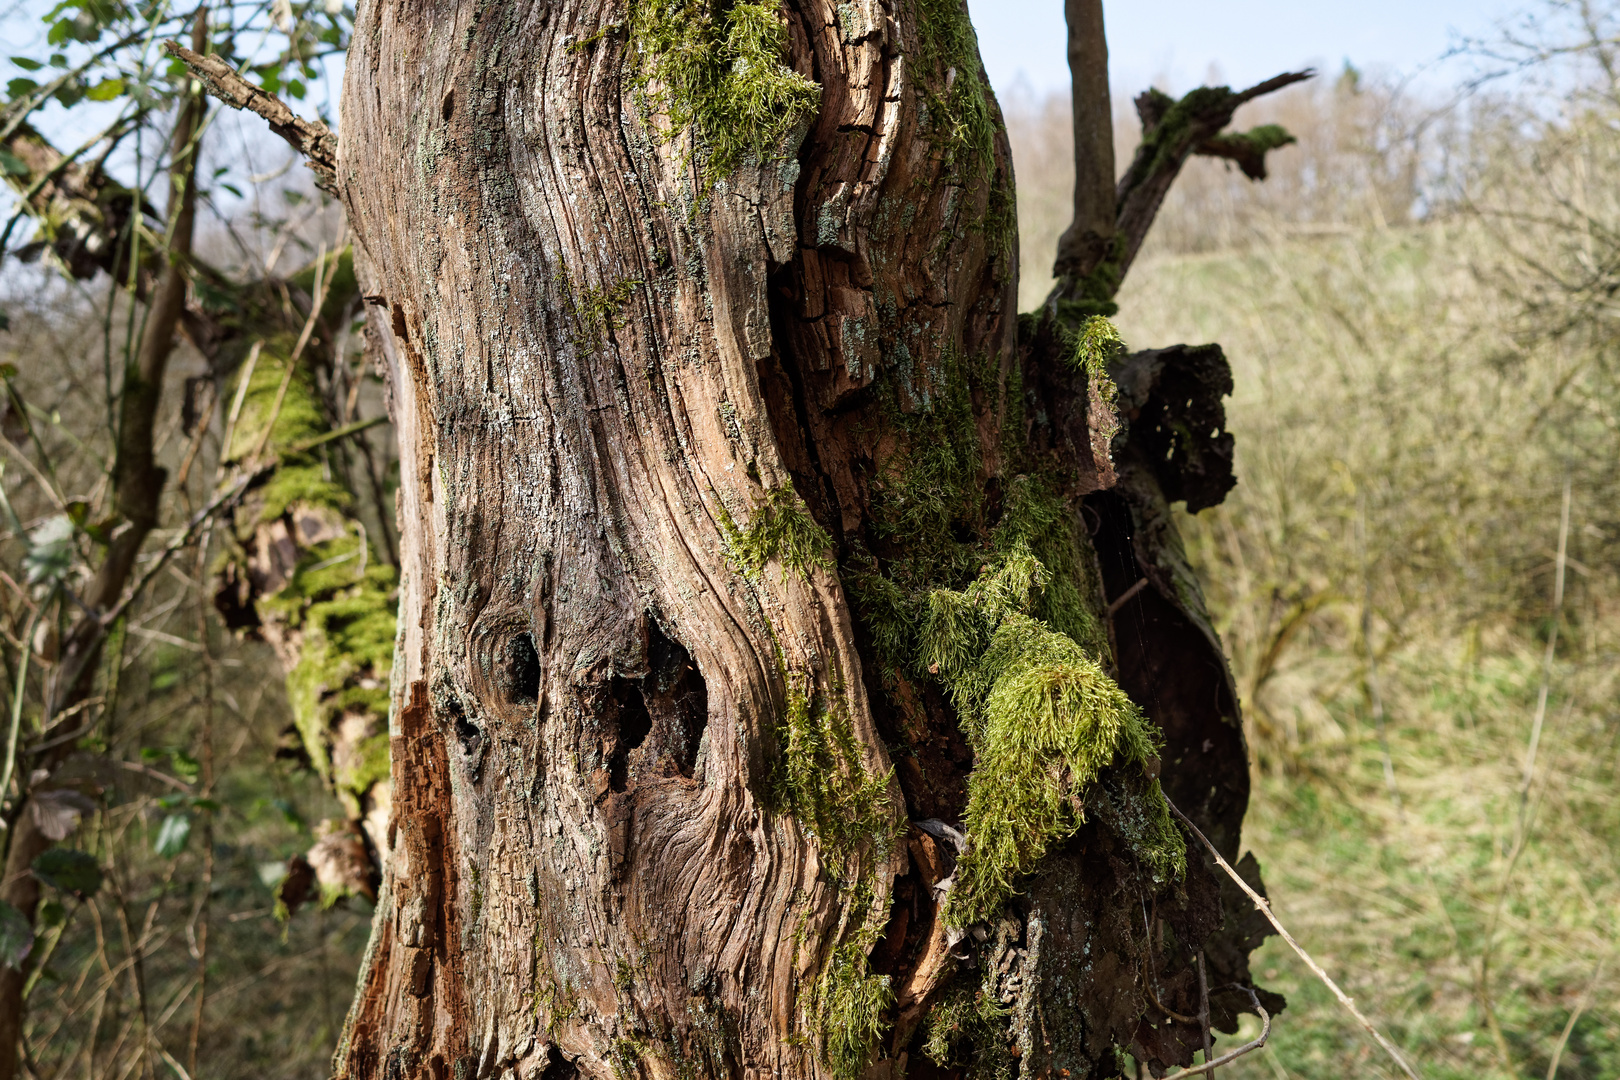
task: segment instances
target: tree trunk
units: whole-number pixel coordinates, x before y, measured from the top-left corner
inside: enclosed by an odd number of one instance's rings
[[[1040,1076],[1117,1075],[1126,1048],[1159,1071],[1205,1045],[1201,1013],[1231,1031],[1240,997],[1200,998],[1196,964],[1207,957],[1212,986],[1246,982],[1251,933],[1200,858],[1186,859],[1158,783],[1235,858],[1248,781],[1235,695],[1168,517],[1167,500],[1221,485],[1221,445],[1172,443],[1155,458],[1121,435],[1104,363],[1075,364],[1076,344],[1117,362],[1054,304],[1019,330],[1009,151],[959,0],[611,3],[362,4],[349,55],[337,171],[401,446],[401,601],[390,726],[393,798],[373,940],[335,1069],[340,1077],[957,1075],[978,1068]],[[1225,364],[1216,352],[1140,356],[1117,368],[1122,400],[1161,441],[1192,405],[1217,418]]]

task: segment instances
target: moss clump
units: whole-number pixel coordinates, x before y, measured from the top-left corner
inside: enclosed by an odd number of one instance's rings
[[[865,939],[876,935],[861,934],[837,948],[817,984],[815,1003],[815,1022],[820,1036],[822,1060],[836,1080],[854,1080],[863,1075],[879,1040],[888,1027],[883,1017],[896,1001],[889,977],[870,974],[867,954],[873,942]]]
[[[765,501],[757,506],[746,529],[739,529],[729,520],[721,522],[727,533],[731,556],[745,573],[758,574],[770,561],[779,561],[785,572],[792,571],[808,582],[812,568],[830,569],[834,564],[830,554],[832,542],[826,531],[815,521],[790,484],[767,491]]]
[[[924,1029],[923,1053],[938,1066],[946,1068],[955,1063],[966,1067],[966,1075],[976,1080],[1008,1080],[1015,1058],[1007,1052],[1006,1011],[981,989],[977,989],[964,972],[928,1013]],[[993,980],[994,972],[986,972],[985,981]],[[971,1053],[964,1052],[964,1045],[971,1045]]]
[[[1086,373],[1090,379],[1109,388],[1106,392],[1108,401],[1111,405],[1117,396],[1107,366],[1125,350],[1125,343],[1115,327],[1105,316],[1090,316],[1083,321],[1076,334],[1069,360],[1071,366]]]
[[[1127,189],[1171,165],[1178,156],[1189,153],[1193,127],[1203,118],[1222,115],[1230,117],[1236,95],[1229,87],[1198,87],[1177,100],[1161,91],[1150,89],[1147,115],[1158,117],[1157,123],[1144,127],[1142,143],[1123,181]],[[1297,141],[1279,125],[1267,124],[1245,133],[1227,133],[1214,136],[1210,141],[1241,165],[1247,175],[1255,179],[1264,178],[1264,154]]]
[[[922,64],[932,86],[925,92],[933,130],[944,134],[955,160],[965,174],[971,172],[987,174],[993,166],[995,128],[976,38],[964,0],[919,0],[917,23]]]
[[[641,280],[622,279],[598,288],[589,288],[576,300],[567,273],[558,273],[554,281],[565,308],[573,314],[580,328],[580,334],[574,341],[576,348],[596,349],[601,347],[603,339],[626,324],[619,310],[630,300],[636,287],[642,284]]]
[[[267,344],[249,377],[229,454],[236,459],[252,455],[262,444],[278,465],[251,505],[236,515],[236,539],[246,545],[260,527],[284,518],[293,537],[302,535],[296,518],[309,514],[326,524],[336,520],[355,532],[314,542],[301,550],[296,565],[275,591],[254,599],[261,618],[273,619],[298,646],[298,659],[286,677],[287,694],[304,747],[317,772],[334,787],[352,817],[360,816],[360,801],[372,784],[389,776],[387,734],[370,736],[351,765],[335,776],[330,747],[330,728],[344,714],[368,714],[385,728],[389,702],[388,684],[397,622],[397,572],[377,558],[362,527],[351,518],[354,495],[336,479],[320,448],[302,449],[331,431],[308,371],[302,364],[289,374],[284,355],[292,343],[277,339]],[[344,264],[334,263],[335,276]]]
[[[645,0],[634,5],[630,19],[631,42],[639,54],[638,80],[648,106],[667,115],[675,132],[693,131],[707,151],[707,166],[713,176],[726,176],[750,154],[762,160],[791,151],[784,144],[790,133],[816,112],[820,105],[821,86],[785,65],[787,34],[776,3],[711,0]]]
[[[1262,156],[1266,153],[1297,142],[1296,138],[1280,125],[1264,124],[1244,132],[1223,133],[1212,138],[1211,143],[1233,152],[1234,156]]]
[[[1118,305],[1113,299],[1122,282],[1126,245],[1124,234],[1116,232],[1106,255],[1092,271],[1084,277],[1070,283],[1067,295],[1056,301],[1056,317],[1060,327],[1072,327],[1083,323],[1091,317],[1110,317],[1118,313]]]
[[[888,796],[892,771],[876,774],[866,767],[840,692],[835,689],[831,706],[818,695],[813,699],[806,689],[809,679],[789,676],[787,706],[781,732],[783,747],[774,785],[776,801],[808,829],[835,865],[857,850],[863,842],[872,842],[877,853],[886,851],[900,825]]]
[[[951,694],[976,760],[969,778],[965,822],[969,848],[962,856],[944,914],[949,925],[962,925],[990,918],[1013,891],[1014,878],[1031,871],[1052,844],[1072,834],[1085,819],[1078,797],[1106,765],[1116,761],[1148,768],[1157,754],[1156,734],[1140,711],[1094,659],[1073,638],[1026,614],[1051,577],[1021,542],[964,591],[934,590],[922,636],[923,657]],[[1138,852],[1157,874],[1168,879],[1184,870],[1185,850],[1154,782],[1156,810]]]

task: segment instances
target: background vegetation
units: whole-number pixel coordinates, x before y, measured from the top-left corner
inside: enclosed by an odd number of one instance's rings
[[[1299,137],[1262,186],[1196,157],[1176,186],[1120,297],[1119,325],[1132,346],[1220,341],[1234,367],[1238,487],[1222,506],[1182,520],[1241,686],[1257,784],[1247,830],[1282,918],[1428,1076],[1620,1077],[1620,800],[1616,800],[1620,626],[1620,171],[1619,6],[1549,2],[1511,34],[1470,46],[1452,67],[1456,93],[1413,94],[1347,69],[1248,107],[1238,126],[1278,121]],[[115,281],[66,282],[46,260],[26,264],[27,223],[16,226],[0,276],[0,361],[7,362],[0,532],[0,701],[18,708],[20,751],[68,734],[83,740],[71,779],[96,811],[64,816],[64,846],[94,855],[105,881],[81,899],[64,879],[40,912],[27,1041],[32,1076],[324,1076],[369,926],[362,897],[276,919],[274,888],[287,863],[344,811],[295,754],[281,673],[268,647],[229,635],[213,616],[210,577],[222,540],[207,532],[153,580],[110,645],[101,692],[75,717],[45,717],[38,706],[71,606],[51,589],[83,580],[106,505],[117,377],[144,315]],[[289,275],[341,240],[333,212],[282,149],[223,117],[202,143],[200,256],[225,269]],[[1388,1076],[1390,1067],[1275,939],[1255,965],[1291,1002],[1268,1049],[1222,1071],[1244,1077]],[[1066,101],[1003,101],[1017,161],[1025,309],[1041,301],[1054,245],[1071,209]],[[172,484],[152,551],[170,541],[222,474],[218,424],[193,428],[186,395],[208,366],[184,348],[173,360],[156,443],[171,477],[194,455],[187,484]],[[132,126],[109,147],[109,166],[135,187],[162,174],[169,98],[96,87],[170,77],[152,60],[80,82]],[[290,94],[315,85],[321,6],[280,4],[241,17],[268,45],[255,73]],[[318,387],[333,425],[379,414],[355,341],[336,348]],[[322,450],[325,469],[357,470],[358,445],[343,440]],[[361,437],[387,487],[389,437],[377,428]],[[57,21],[114,26],[100,5],[59,9]],[[1122,162],[1137,124],[1118,102]]]
[[[1119,328],[1132,346],[1218,341],[1231,359],[1237,389],[1227,408],[1240,483],[1222,506],[1180,520],[1239,680],[1257,785],[1245,832],[1285,922],[1427,1076],[1551,1076],[1620,1077],[1620,800],[1616,800],[1620,623],[1620,306],[1620,91],[1615,82],[1617,7],[1547,5],[1499,40],[1471,44],[1452,67],[1464,98],[1411,96],[1348,69],[1247,107],[1237,126],[1281,122],[1301,143],[1270,156],[1273,176],[1260,185],[1196,157],[1176,186],[1120,296]],[[1234,1064],[1232,1076],[1392,1076],[1393,1068],[1278,939],[1257,953],[1256,970],[1292,1002],[1268,1050]],[[1009,120],[1019,172],[1025,306],[1036,301],[1066,209],[1066,108],[1054,101],[1015,106]]]

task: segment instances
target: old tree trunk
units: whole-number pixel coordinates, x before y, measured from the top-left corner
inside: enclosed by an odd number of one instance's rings
[[[1206,1025],[1232,1031],[1257,933],[1242,904],[1171,825],[1162,790],[1235,859],[1249,782],[1234,693],[1167,510],[1171,499],[1208,506],[1232,483],[1219,397],[1231,386],[1218,348],[1113,356],[1093,280],[1107,237],[1040,314],[1020,319],[1008,145],[959,0],[735,1],[494,0],[361,5],[348,62],[337,176],[402,451],[400,612],[390,728],[393,798],[373,940],[336,1068],[340,1077],[608,1076],[1117,1075],[1128,1051],[1160,1073],[1205,1047]]]

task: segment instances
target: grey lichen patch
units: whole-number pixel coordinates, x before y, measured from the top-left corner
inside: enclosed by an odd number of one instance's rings
[[[649,107],[668,116],[675,133],[691,131],[707,152],[707,167],[712,178],[726,176],[751,155],[762,160],[792,152],[784,143],[820,106],[821,86],[787,66],[787,32],[775,2],[724,3],[719,0],[649,0],[634,5],[630,19],[631,43],[637,54],[636,79]]]

